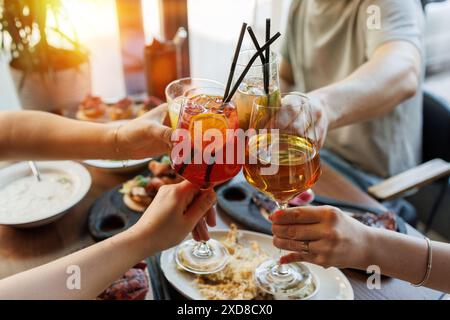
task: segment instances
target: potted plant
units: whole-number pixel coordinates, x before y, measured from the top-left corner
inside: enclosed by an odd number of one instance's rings
[[[0,0],[0,47],[8,52],[10,56],[10,69],[23,108],[48,111],[64,111],[75,108],[83,98],[91,90],[90,70],[87,51],[80,44],[72,27],[70,32],[63,31],[60,21],[68,22],[67,15],[60,0]]]

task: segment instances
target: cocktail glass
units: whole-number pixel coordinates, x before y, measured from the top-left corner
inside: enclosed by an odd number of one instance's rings
[[[197,78],[184,78],[171,82],[166,88],[165,92],[166,96],[166,100],[168,104],[168,109],[171,125],[173,129],[176,129],[178,121],[180,110],[188,91],[196,88],[207,87],[216,88],[224,90],[224,85],[219,82],[212,80]]]
[[[268,64],[263,64],[260,59],[255,62],[242,82],[233,99],[238,111],[239,125],[240,129],[247,130],[249,127],[253,104],[256,97],[269,96],[269,105],[276,107],[279,106],[280,99],[279,72],[279,66],[280,60],[278,54],[272,53]],[[236,72],[237,75],[241,74],[249,62],[249,61],[256,52],[256,50],[245,50],[240,53],[237,63]],[[264,88],[264,69],[268,67],[268,87],[269,91],[267,95]]]
[[[174,143],[171,156],[173,169],[185,179],[196,185],[201,189],[210,189],[233,178],[241,171],[243,161],[238,162],[237,137],[234,133],[238,128],[238,121],[236,108],[232,102],[223,104],[223,88],[203,87],[189,90],[185,92],[175,133],[179,139]],[[228,250],[219,242],[212,239],[206,242],[198,242],[191,240],[183,242],[176,250],[176,261],[180,267],[190,272],[198,274],[208,274],[217,272],[224,268],[228,260]],[[208,137],[214,136],[214,145]]]

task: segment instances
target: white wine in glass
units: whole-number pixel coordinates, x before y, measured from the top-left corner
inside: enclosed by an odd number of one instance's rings
[[[308,98],[300,93],[290,93],[280,96],[282,100],[279,107],[273,107],[268,104],[266,99],[259,98],[254,102],[250,124],[250,128],[254,130],[254,135],[249,137],[246,148],[246,162],[244,168],[244,175],[250,184],[276,201],[280,209],[286,209],[290,200],[312,187],[321,175],[320,158]],[[279,259],[272,259],[262,263],[255,271],[255,280],[261,289],[273,295],[298,296],[311,284],[312,277],[308,269],[302,263],[295,263],[284,265],[279,265]],[[285,123],[295,119],[295,123]]]

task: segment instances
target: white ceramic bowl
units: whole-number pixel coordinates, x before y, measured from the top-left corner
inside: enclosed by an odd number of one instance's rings
[[[58,208],[45,213],[38,218],[34,217],[30,217],[25,214],[20,217],[4,217],[0,216],[0,225],[6,225],[21,228],[32,228],[48,224],[63,216],[68,210],[80,202],[85,196],[89,190],[91,185],[91,176],[85,167],[78,163],[70,161],[51,161],[47,162],[35,162],[41,173],[50,172],[59,172],[69,177],[73,184],[73,191]],[[32,175],[27,162],[20,162],[0,170],[0,190],[18,179]]]

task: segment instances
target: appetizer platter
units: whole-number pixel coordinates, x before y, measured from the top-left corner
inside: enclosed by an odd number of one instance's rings
[[[183,179],[176,175],[170,165],[169,159],[165,156],[160,159],[150,161],[146,170],[132,179],[117,187],[107,192],[97,199],[90,209],[88,223],[89,229],[94,238],[98,240],[103,240],[127,229],[137,221],[145,210],[151,203],[157,192],[162,185],[180,183]]]
[[[278,250],[272,246],[272,238],[266,235],[249,231],[238,231],[236,227],[232,225],[231,230],[217,230],[211,231],[211,236],[221,241],[227,248],[231,256],[229,264],[220,272],[208,275],[194,275],[177,266],[174,258],[175,248],[164,251],[161,257],[161,268],[167,280],[184,296],[189,299],[198,300],[262,300],[287,299],[283,297],[276,297],[265,293],[258,289],[254,282],[254,273],[255,267],[269,256],[278,254]],[[289,297],[289,299],[304,300],[354,300],[354,294],[351,285],[345,275],[336,268],[325,269],[316,265],[305,263],[313,275],[313,280],[302,297]]]
[[[276,203],[268,197],[255,189],[246,182],[232,183],[224,186],[218,190],[218,204],[225,212],[242,225],[247,227],[252,230],[268,234],[271,234],[271,224],[268,218],[271,212],[274,212],[277,208]],[[403,219],[390,212],[384,211],[374,208],[364,206],[360,206],[347,202],[330,199],[316,195],[311,205],[330,205],[340,208],[357,220],[369,226],[395,231],[406,234],[406,226]],[[289,203],[292,208],[300,205],[303,199],[295,199]]]
[[[113,121],[128,120],[141,116],[152,109],[162,104],[161,100],[155,97],[150,97],[143,101],[135,101],[130,98],[126,97],[114,103],[106,103],[99,97],[88,95],[79,105],[74,117],[79,120],[105,123]]]

